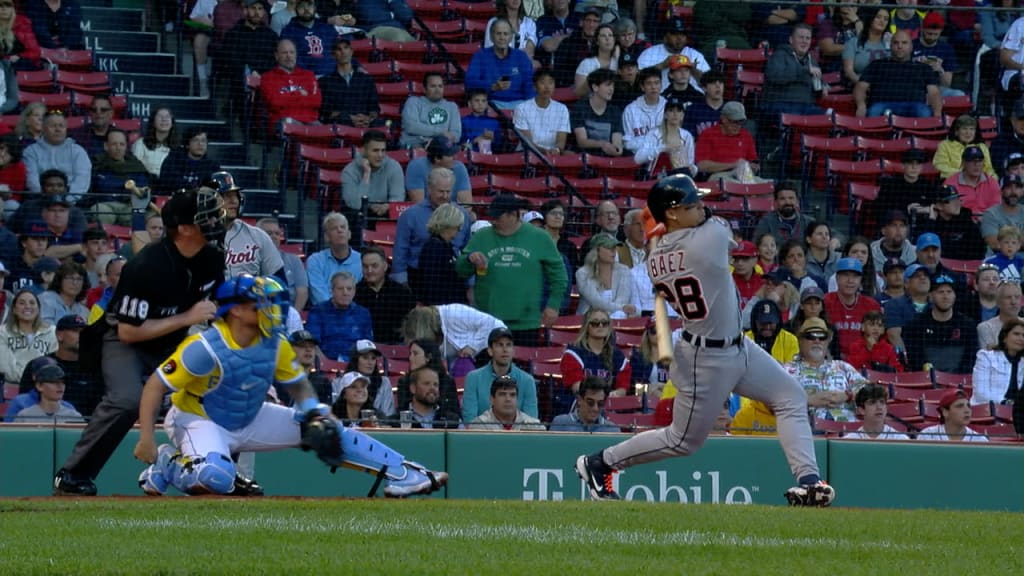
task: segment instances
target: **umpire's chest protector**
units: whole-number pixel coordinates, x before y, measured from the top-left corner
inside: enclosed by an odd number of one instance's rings
[[[235,430],[248,425],[256,416],[263,404],[275,372],[280,341],[276,338],[266,338],[256,345],[240,349],[233,349],[228,346],[218,329],[213,328],[206,331],[192,345],[203,347],[203,351],[214,359],[220,371],[220,379],[216,382],[211,381],[211,387],[200,400],[207,415],[211,420],[226,429]],[[187,365],[187,356],[183,354],[183,359]]]

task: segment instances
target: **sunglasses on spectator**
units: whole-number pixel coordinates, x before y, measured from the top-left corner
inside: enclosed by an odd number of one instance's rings
[[[806,340],[814,342],[822,342],[828,340],[828,336],[826,333],[818,332],[813,332],[802,335],[802,337]]]
[[[610,320],[593,320],[588,323],[589,326],[601,327],[605,327],[611,324]]]

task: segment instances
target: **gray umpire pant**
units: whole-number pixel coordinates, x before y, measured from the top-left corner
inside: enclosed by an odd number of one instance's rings
[[[146,380],[164,358],[159,355],[143,352],[132,346],[120,342],[115,328],[105,333],[102,349],[102,373],[105,384],[105,393],[69,457],[62,467],[76,478],[95,479],[118,446],[138,419],[141,394]]]

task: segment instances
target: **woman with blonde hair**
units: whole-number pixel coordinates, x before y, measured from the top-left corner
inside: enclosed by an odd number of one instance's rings
[[[13,70],[39,70],[41,51],[30,21],[26,16],[17,14],[13,0],[0,0],[0,57],[11,65]]]
[[[40,303],[35,294],[29,289],[22,289],[15,295],[8,318],[0,328],[0,373],[7,382],[19,382],[25,368],[31,360],[54,352],[58,346],[54,326],[43,321],[40,314]]]
[[[621,350],[615,344],[615,337],[611,319],[607,312],[594,308],[585,313],[578,336],[565,350],[560,362],[564,388],[559,394],[555,411],[560,414],[569,412],[582,381],[588,376],[595,376],[603,379],[611,390],[608,396],[624,396],[630,389],[632,373],[629,361]]]
[[[633,303],[633,285],[632,274],[629,268],[617,262],[615,248],[620,244],[613,236],[601,233],[592,237],[590,244],[591,248],[582,265],[575,273],[576,282],[580,295],[577,313],[585,313],[592,309],[600,309],[616,319],[638,316],[639,312]]]
[[[427,229],[430,236],[421,250],[416,285],[412,288],[419,301],[427,305],[458,303],[467,303],[467,283],[455,272],[455,262],[461,251],[452,244],[465,222],[465,216],[461,208],[454,204],[446,203],[436,208],[427,222]]]
[[[25,106],[22,110],[17,124],[14,131],[16,135],[20,138],[22,146],[26,146],[34,142],[42,137],[43,127],[43,119],[47,111],[46,106],[40,102],[32,102]]]
[[[641,141],[634,157],[635,163],[648,165],[651,176],[660,177],[666,174],[654,174],[660,166],[671,167],[664,172],[671,174],[680,173],[695,177],[697,170],[694,158],[695,143],[692,134],[682,127],[684,116],[684,102],[675,98],[669,98],[665,104],[663,120],[659,129],[648,132]],[[668,162],[662,162],[663,157]]]

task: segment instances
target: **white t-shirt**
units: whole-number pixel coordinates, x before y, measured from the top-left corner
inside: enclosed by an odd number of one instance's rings
[[[940,423],[921,430],[918,436],[918,440],[929,441],[951,441],[946,432],[944,424]],[[982,435],[968,427],[962,441],[965,442],[988,442],[987,436]]]
[[[520,21],[518,33],[513,32],[513,39],[511,46],[520,50],[524,50],[528,42],[532,42],[535,47],[539,44],[537,33],[537,29],[536,22],[531,17],[525,17]],[[492,17],[487,23],[484,41],[484,48],[492,47],[493,43],[490,37],[490,31],[492,23],[497,19]]]
[[[596,56],[587,58],[581,61],[576,70],[575,74],[578,76],[587,76],[592,72],[602,67],[600,60]],[[616,59],[612,58],[608,70],[617,71],[618,64]]]
[[[571,133],[570,116],[567,106],[552,99],[546,108],[540,108],[536,103],[535,99],[531,98],[520,103],[514,110],[513,118],[514,126],[520,130],[528,130],[534,143],[538,146],[546,149],[553,148],[556,144],[557,134],[560,132]]]
[[[217,0],[198,0],[189,16],[190,19],[203,18],[207,18],[212,19],[214,10],[217,4]]]
[[[1001,49],[1012,50],[1014,53],[1011,60],[1019,64],[1024,64],[1024,17],[1021,17],[1014,21],[1004,37],[1001,45]],[[1013,76],[1020,71],[1008,69],[1003,72],[1001,83],[1004,90],[1008,90],[1010,81]]]
[[[845,434],[843,438],[849,439],[870,440],[911,440],[908,436],[894,429],[888,425],[884,425],[882,432],[876,437],[872,437],[865,432],[863,426],[856,431]]]

